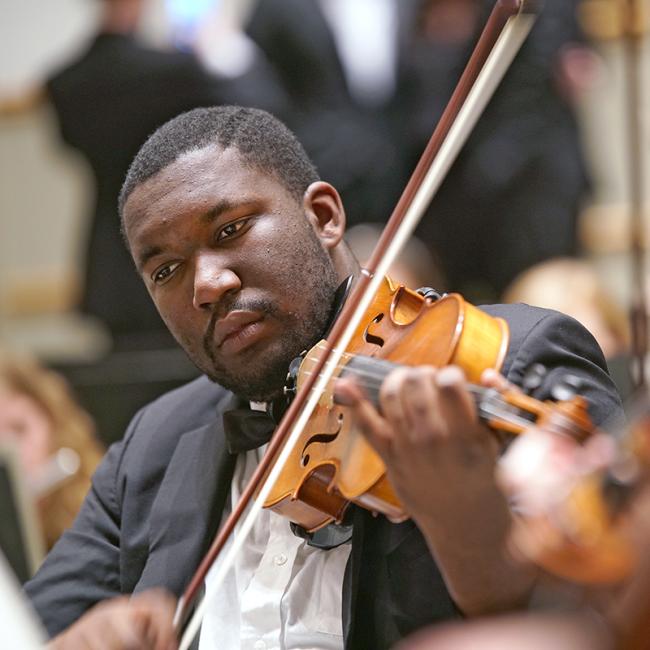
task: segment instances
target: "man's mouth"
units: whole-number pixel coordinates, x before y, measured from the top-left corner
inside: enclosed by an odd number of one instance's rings
[[[227,354],[237,353],[257,341],[265,328],[263,312],[241,311],[230,311],[227,316],[217,321],[214,328],[213,339],[216,348]]]

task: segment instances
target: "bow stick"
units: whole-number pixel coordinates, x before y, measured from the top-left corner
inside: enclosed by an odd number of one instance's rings
[[[332,330],[319,362],[292,402],[279,425],[259,466],[243,492],[239,502],[225,522],[178,603],[174,623],[177,630],[181,627],[206,575],[238,524],[237,533],[211,581],[211,588],[195,611],[182,636],[179,649],[187,650],[197,632],[212,594],[216,593],[237,555],[302,432],[390,265],[394,262],[404,244],[412,234],[434,195],[534,23],[541,3],[531,0],[498,0],[453,94],[435,130],[387,224],[385,229]],[[243,512],[251,504],[245,518],[240,522]],[[252,504],[251,499],[259,487],[259,491]]]

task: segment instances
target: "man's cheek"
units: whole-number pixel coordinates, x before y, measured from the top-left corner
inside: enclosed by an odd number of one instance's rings
[[[192,349],[201,348],[205,331],[196,323],[192,321],[194,320],[187,318],[181,311],[180,316],[178,312],[170,313],[159,310],[162,319],[165,324],[176,340],[186,349]]]

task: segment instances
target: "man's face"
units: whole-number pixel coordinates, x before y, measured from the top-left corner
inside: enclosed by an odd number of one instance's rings
[[[249,399],[266,400],[279,394],[291,360],[323,336],[338,280],[330,255],[322,245],[313,219],[307,219],[302,206],[274,177],[242,164],[235,148],[223,150],[213,145],[187,153],[138,187],[131,194],[123,210],[126,233],[136,265],[166,325],[197,366],[213,380]]]

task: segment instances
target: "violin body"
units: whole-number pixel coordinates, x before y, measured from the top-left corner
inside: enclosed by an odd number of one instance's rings
[[[361,435],[354,432],[349,409],[334,403],[331,387],[335,378],[346,372],[345,362],[335,373],[330,388],[322,396],[286,467],[264,505],[295,522],[308,531],[313,531],[333,521],[341,521],[350,502],[354,502],[369,510],[383,514],[393,521],[402,521],[409,516],[395,495],[386,477],[386,469],[381,459]],[[345,361],[360,356],[387,360],[400,365],[425,365],[441,366],[452,364],[462,367],[469,381],[477,382],[485,368],[499,369],[505,359],[509,337],[508,326],[503,319],[492,317],[466,302],[457,294],[450,294],[434,302],[386,277],[346,351]],[[300,367],[298,378],[298,389],[319,359],[319,344],[308,352]]]

